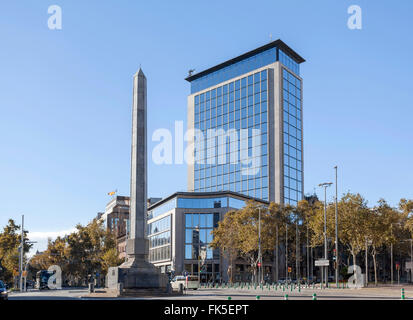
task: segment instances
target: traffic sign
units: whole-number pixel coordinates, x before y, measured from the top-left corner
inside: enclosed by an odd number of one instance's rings
[[[329,260],[325,259],[320,259],[315,261],[315,266],[329,266]]]

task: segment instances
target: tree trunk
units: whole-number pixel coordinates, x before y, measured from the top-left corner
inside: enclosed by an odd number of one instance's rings
[[[377,281],[377,270],[376,255],[376,251],[377,250],[373,249],[372,257],[373,257],[374,270],[375,286],[379,285],[378,284]]]

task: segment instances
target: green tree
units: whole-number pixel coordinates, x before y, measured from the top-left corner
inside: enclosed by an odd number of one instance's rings
[[[229,276],[229,280],[231,284],[233,281],[233,276],[234,262],[237,257],[239,252],[240,244],[238,225],[239,221],[236,219],[237,211],[228,211],[225,215],[223,220],[218,222],[218,227],[212,231],[213,236],[213,240],[209,246],[215,249],[220,249],[222,255],[226,257],[229,262],[230,269]]]
[[[4,281],[8,283],[12,281],[13,277],[13,271],[18,270],[19,266],[19,248],[21,240],[21,234],[20,230],[21,226],[17,225],[12,219],[9,219],[8,223],[3,229],[3,233],[0,233],[0,262],[2,269],[0,272],[0,276]],[[27,232],[28,231],[24,231],[24,238],[25,244],[23,250],[24,254],[28,252],[33,245],[28,243]]]
[[[348,193],[338,202],[338,208],[340,225],[339,232],[339,237],[342,242],[348,249],[353,258],[353,265],[357,265],[356,256],[365,246],[367,227],[367,222],[369,218],[369,210],[365,199],[359,194],[354,194]],[[355,275],[357,280],[357,272]]]
[[[54,241],[49,242],[48,247],[44,252],[33,257],[31,261],[31,266],[38,270],[47,268],[52,265],[60,265],[63,275],[66,279],[70,279],[79,284],[90,274],[97,272],[101,274],[105,274],[109,267],[116,266],[122,263],[123,260],[119,258],[116,246],[116,240],[113,234],[106,230],[100,221],[95,219],[86,226],[76,225],[76,231],[63,238],[58,238]]]

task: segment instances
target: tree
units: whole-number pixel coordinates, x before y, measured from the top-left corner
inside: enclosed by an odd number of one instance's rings
[[[371,250],[371,254],[373,258],[374,272],[375,285],[377,286],[377,258],[378,248],[382,247],[386,240],[391,238],[391,232],[392,224],[397,223],[398,218],[396,213],[393,208],[390,207],[384,199],[380,199],[377,206],[370,210],[368,219],[366,222],[366,237],[370,242]]]
[[[212,231],[213,236],[213,240],[210,244],[210,247],[221,250],[221,254],[226,257],[229,262],[230,269],[229,278],[231,284],[233,281],[233,275],[234,261],[237,257],[239,252],[240,245],[239,240],[238,221],[236,218],[237,211],[228,211],[225,215],[223,220],[218,222],[218,227]]]
[[[250,200],[245,207],[234,212],[228,212],[225,216],[222,222],[218,224],[218,228],[213,231],[214,237],[211,247],[215,248],[219,248],[225,252],[230,253],[232,260],[238,255],[245,259],[249,262],[252,269],[252,274],[255,280],[257,277],[257,266],[259,261],[258,242],[258,229],[259,211],[261,207],[261,246],[262,252],[274,249],[274,241],[273,234],[268,231],[271,225],[272,219],[267,209],[263,208],[261,204]]]
[[[7,282],[11,282],[13,278],[13,271],[18,270],[19,266],[19,247],[21,240],[21,234],[20,230],[21,226],[17,225],[12,219],[9,219],[8,224],[4,228],[2,233],[0,233],[0,261],[2,268],[0,272],[0,276]],[[28,252],[33,245],[28,243],[27,232],[28,231],[24,231],[24,240],[25,242],[23,250],[24,254]]]
[[[54,241],[49,242],[48,247],[44,252],[33,257],[31,261],[31,266],[36,270],[46,269],[52,265],[59,265],[62,270],[62,274],[68,279],[70,279],[79,284],[90,274],[97,272],[102,274],[106,273],[109,267],[116,266],[122,263],[122,259],[118,258],[118,253],[116,247],[116,240],[113,234],[106,230],[100,221],[95,219],[86,226],[76,225],[76,231],[63,238],[58,238]]]
[[[365,199],[359,194],[346,193],[338,204],[338,209],[340,222],[339,237],[342,242],[349,250],[353,258],[353,265],[357,265],[356,256],[363,249],[366,239],[367,223],[369,216],[369,211]],[[357,283],[357,273],[355,273],[356,281]]]
[[[307,222],[311,232],[310,242],[312,247],[315,247],[324,244],[324,205],[321,201],[316,201],[313,205],[309,206],[308,202],[301,201],[299,205],[298,209]],[[327,237],[332,239],[335,235],[335,213],[334,208],[331,204],[327,206],[326,218],[327,224],[326,223]]]
[[[290,205],[283,206],[277,203],[271,202],[269,207],[269,211],[268,224],[264,225],[264,232],[267,233],[270,238],[270,242],[274,243],[274,253],[273,273],[273,277],[277,282],[279,277],[278,272],[279,264],[278,266],[279,256],[279,242],[280,234],[283,235],[285,234],[285,228],[288,221],[288,217],[292,209]]]

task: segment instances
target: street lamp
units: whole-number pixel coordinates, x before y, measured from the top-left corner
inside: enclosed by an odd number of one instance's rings
[[[334,167],[335,171],[335,193],[336,191],[335,200],[335,259],[336,257],[335,264],[335,276],[336,286],[338,289],[339,271],[339,263],[338,242],[338,194],[337,171],[338,167],[336,166]]]
[[[331,186],[334,183],[328,182],[324,183],[319,184],[319,187],[324,187],[325,198],[324,199],[324,257],[326,261],[328,256],[327,253],[327,208],[326,193],[327,187]],[[324,274],[325,280],[325,285],[328,286],[328,265],[325,270],[325,276]]]

